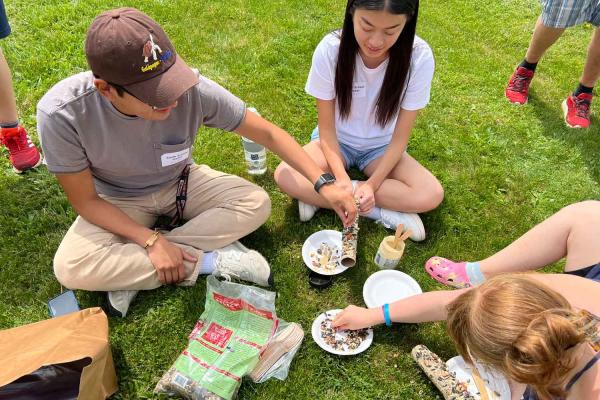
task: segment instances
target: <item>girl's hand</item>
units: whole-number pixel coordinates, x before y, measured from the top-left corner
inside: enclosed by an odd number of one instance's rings
[[[354,330],[368,327],[380,323],[383,318],[382,310],[379,308],[368,309],[359,307],[352,305],[348,305],[341,313],[337,314],[332,322],[332,327],[340,329]]]
[[[355,192],[355,196],[359,201],[359,209],[361,215],[365,215],[369,213],[375,206],[375,201],[374,192],[371,186],[368,182],[360,182]]]

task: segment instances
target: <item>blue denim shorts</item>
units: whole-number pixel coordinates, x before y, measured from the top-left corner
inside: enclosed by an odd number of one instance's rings
[[[366,150],[358,150],[339,142],[340,150],[345,162],[346,169],[357,167],[361,172],[373,161],[383,156],[384,153],[388,146],[388,145]],[[318,126],[311,134],[311,141],[318,140],[319,138]]]
[[[0,39],[7,37],[10,34],[11,30],[6,14],[4,6],[3,0],[0,0]]]

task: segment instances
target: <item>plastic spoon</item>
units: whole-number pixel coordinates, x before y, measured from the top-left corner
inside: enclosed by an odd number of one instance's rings
[[[393,244],[393,248],[396,249],[398,249],[399,243],[402,237],[403,224],[399,224],[395,232],[395,236]]]
[[[400,240],[404,241],[408,238],[409,238],[412,233],[412,232],[409,228],[408,230],[404,232],[400,238]]]

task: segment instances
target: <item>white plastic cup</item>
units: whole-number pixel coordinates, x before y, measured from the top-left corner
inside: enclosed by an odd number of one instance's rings
[[[263,175],[267,170],[266,150],[264,146],[245,137],[242,137],[242,143],[244,151],[244,156],[248,173],[252,175]],[[253,112],[260,116],[260,115],[255,108],[248,108],[248,111]]]

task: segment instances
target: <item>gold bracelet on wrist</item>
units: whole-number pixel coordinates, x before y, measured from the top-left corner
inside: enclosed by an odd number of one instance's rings
[[[157,229],[145,243],[144,248],[145,249],[146,249],[154,245],[155,243],[158,239],[160,235],[160,233]]]

